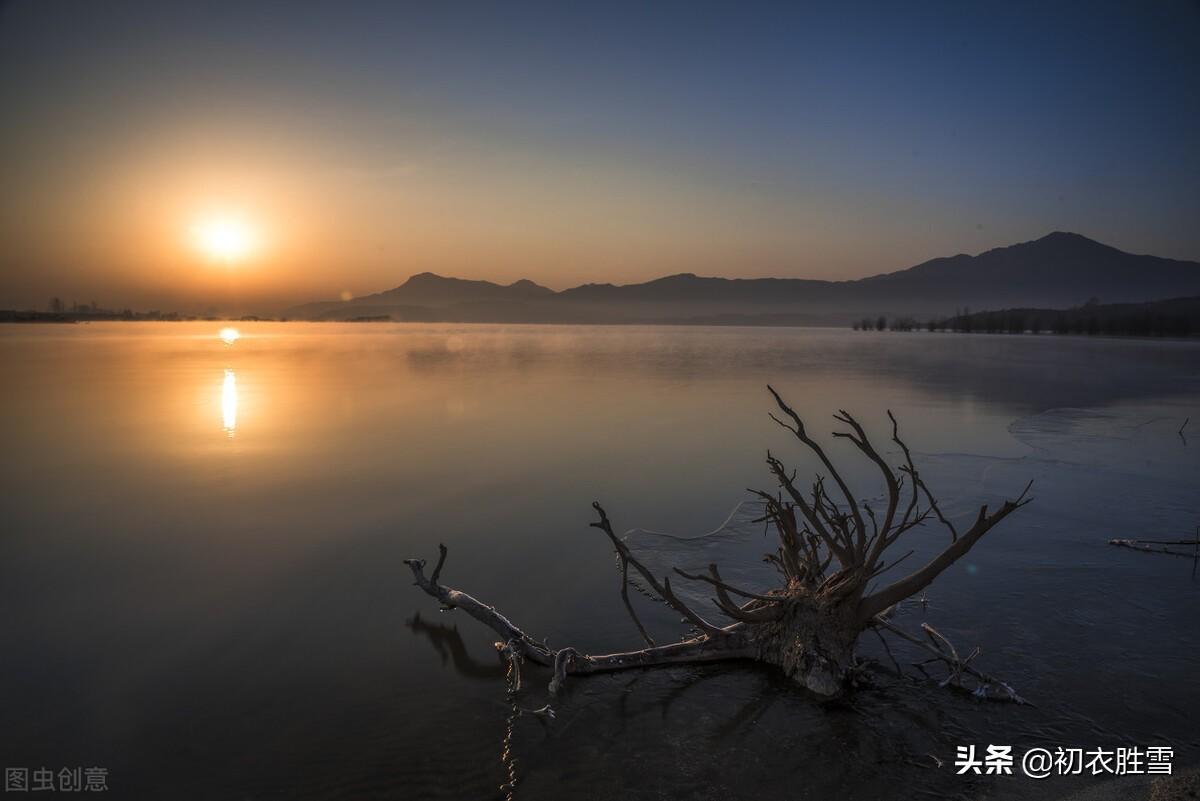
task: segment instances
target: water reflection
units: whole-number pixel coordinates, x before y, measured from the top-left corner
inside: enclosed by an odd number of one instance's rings
[[[234,435],[237,423],[238,401],[238,392],[236,382],[236,374],[233,369],[225,368],[221,397],[221,403],[223,426],[224,430],[231,439]]]
[[[240,333],[236,328],[228,327],[220,329],[219,336],[226,345],[231,345],[239,339],[240,339]]]
[[[506,675],[507,669],[503,661],[482,662],[474,658],[468,651],[465,643],[457,627],[431,623],[423,620],[419,612],[406,621],[406,626],[416,635],[427,638],[441,658],[443,665],[449,660],[458,675],[468,678],[493,681]]]

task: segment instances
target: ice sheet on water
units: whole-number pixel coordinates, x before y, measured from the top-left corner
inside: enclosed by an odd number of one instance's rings
[[[981,503],[994,506],[1017,495],[1031,479],[1036,502],[1005,524],[1005,549],[981,548],[970,557],[982,564],[1034,559],[1042,568],[1073,568],[1093,557],[1093,547],[1114,537],[1159,538],[1191,536],[1200,520],[1200,422],[1193,442],[1178,433],[1184,418],[1200,411],[1166,403],[1142,404],[1094,409],[1067,408],[1050,410],[1017,419],[1008,427],[1012,436],[1030,449],[1025,456],[1011,457],[955,453],[914,453],[916,465],[947,515],[962,530],[970,525]],[[635,529],[624,535],[637,556],[658,576],[670,576],[675,592],[715,621],[722,618],[711,602],[711,586],[679,577],[672,568],[703,573],[715,562],[727,582],[754,592],[778,585],[778,571],[762,557],[777,548],[776,535],[754,520],[762,515],[763,502],[750,498],[737,506],[723,523],[712,531],[698,534],[676,534]],[[945,534],[934,522],[906,537],[906,547],[915,547],[914,567],[945,545]],[[864,499],[878,510],[884,505],[882,495]],[[900,454],[888,453],[888,460],[897,465]],[[798,487],[808,483],[798,476]]]
[[[692,574],[707,574],[709,564],[718,564],[723,580],[748,591],[763,591],[779,584],[779,574],[762,556],[778,547],[773,531],[765,530],[763,522],[754,522],[763,515],[764,501],[753,499],[739,503],[720,526],[709,532],[687,536],[636,528],[625,535],[625,540],[640,561],[658,577],[670,576],[673,591],[703,615],[715,618],[716,610],[709,599],[713,598],[712,587],[706,583],[687,580],[675,573],[673,567]],[[635,579],[636,586],[643,587],[644,583]]]

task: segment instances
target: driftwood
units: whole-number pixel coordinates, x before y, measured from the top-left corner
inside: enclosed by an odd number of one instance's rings
[[[1118,539],[1110,539],[1108,544],[1116,546],[1145,552],[1174,555],[1190,559],[1195,559],[1195,553],[1172,550],[1167,547],[1155,547],[1159,546],[1200,546],[1200,542],[1193,540],[1160,541],[1150,540]]]
[[[931,654],[930,658],[914,665],[924,673],[924,665],[934,661],[944,663],[948,669],[948,675],[940,682],[941,686],[951,686],[964,690],[981,699],[1008,701],[1029,706],[1029,702],[1016,693],[1010,685],[973,667],[970,663],[983,652],[977,647],[963,659],[958,652],[947,638],[927,623],[922,623],[921,628],[929,638],[927,642],[893,625],[881,614],[874,622],[875,630],[884,629]],[[898,674],[902,672],[884,639],[884,646],[896,667]],[[975,688],[968,687],[964,681],[964,675],[974,677]]]
[[[1197,526],[1195,539],[1189,540],[1151,540],[1129,539],[1110,539],[1108,544],[1116,546],[1144,552],[1179,556],[1192,559],[1193,563],[1192,577],[1195,578],[1200,560],[1200,526]],[[1170,546],[1191,546],[1192,549],[1190,553],[1172,549]]]
[[[899,635],[950,666],[950,684],[972,675],[987,698],[989,688],[1008,700],[1022,701],[1007,685],[977,671],[970,663],[977,653],[962,659],[944,637],[926,626],[928,641],[903,632],[886,620],[888,611],[923,590],[1001,521],[1029,501],[1026,490],[993,512],[982,505],[970,526],[961,531],[945,516],[917,469],[891,412],[892,439],[904,461],[894,469],[876,449],[856,419],[844,410],[833,416],[847,428],[832,435],[846,440],[879,469],[885,489],[884,508],[877,510],[855,497],[822,446],[809,436],[802,419],[768,386],[781,416],[770,416],[815,456],[826,472],[803,491],[781,459],[768,452],[766,463],[779,485],[779,492],[752,490],[766,504],[762,521],[774,526],[779,547],[767,556],[782,575],[780,586],[758,591],[734,586],[723,579],[715,563],[703,574],[674,569],[675,577],[708,585],[716,611],[729,621],[712,622],[682,600],[672,589],[671,576],[655,576],[617,535],[603,506],[593,503],[597,520],[590,525],[604,533],[617,553],[623,603],[646,647],[602,655],[586,654],[572,647],[554,649],[529,635],[491,605],[439,582],[447,557],[446,545],[439,545],[439,559],[428,577],[424,559],[405,559],[418,586],[448,609],[458,609],[492,629],[500,637],[496,645],[516,671],[524,660],[552,669],[551,694],[559,692],[568,676],[668,665],[751,659],[777,667],[796,682],[825,697],[840,695],[847,685],[854,663],[854,648],[859,635],[867,629]],[[628,595],[632,569],[643,591],[666,603],[694,628],[696,634],[678,642],[657,644],[639,619]],[[946,530],[950,541],[930,562],[872,592],[867,588],[913,553],[892,557],[893,546],[911,530],[934,521]],[[519,673],[510,679],[510,689],[520,688]],[[836,489],[832,493],[825,487],[828,478]]]

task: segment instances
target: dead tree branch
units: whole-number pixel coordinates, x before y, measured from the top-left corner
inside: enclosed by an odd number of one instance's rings
[[[1179,556],[1193,560],[1197,557],[1195,552],[1189,553],[1173,550],[1168,547],[1154,547],[1158,546],[1192,546],[1200,550],[1200,539],[1192,540],[1161,541],[1149,540],[1120,539],[1110,539],[1107,544],[1144,552]]]
[[[978,697],[993,700],[1009,701],[1022,705],[1032,705],[1013,690],[1009,684],[978,670],[968,663],[982,652],[977,648],[965,659],[960,659],[957,651],[949,640],[927,624],[922,624],[922,628],[931,640],[933,645],[899,628],[882,617],[877,617],[872,623],[876,630],[883,629],[931,654],[932,660],[944,662],[951,671],[941,685],[954,685],[967,690]],[[961,674],[969,674],[980,683],[973,692],[961,684]],[[894,657],[884,641],[885,650],[895,663]]]
[[[412,572],[415,584],[428,594],[441,602],[445,610],[461,610],[493,630],[501,638],[496,647],[511,663],[514,657],[524,658],[533,663],[553,668],[552,693],[560,689],[567,675],[579,675],[673,664],[754,658],[756,652],[741,635],[742,624],[736,623],[722,629],[707,624],[716,638],[708,634],[679,642],[636,650],[599,655],[587,655],[574,648],[553,649],[531,637],[494,608],[466,593],[435,582],[424,575],[425,560],[409,559],[404,561]],[[664,597],[686,608],[672,593],[666,579]],[[439,569],[445,562],[446,550],[444,544],[440,549]]]

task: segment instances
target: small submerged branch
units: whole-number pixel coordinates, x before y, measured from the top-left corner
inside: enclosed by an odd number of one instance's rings
[[[1200,535],[1196,539],[1188,540],[1148,540],[1126,539],[1110,539],[1107,544],[1143,552],[1160,554],[1173,555],[1196,560],[1200,551]],[[1184,552],[1161,546],[1192,546],[1195,550],[1191,553]]]
[[[883,629],[931,654],[929,661],[940,661],[946,664],[950,672],[946,678],[939,682],[940,686],[954,686],[970,692],[973,696],[987,700],[1003,701],[1032,706],[1030,702],[1019,695],[1009,684],[976,669],[970,663],[983,652],[977,647],[965,658],[960,658],[957,650],[947,638],[927,623],[921,625],[928,638],[928,642],[897,627],[881,616],[876,616],[872,625],[876,630]],[[962,684],[962,674],[970,675],[977,680],[978,686],[972,691]]]
[[[655,593],[693,625],[707,636],[715,636],[723,633],[722,629],[710,623],[699,615],[673,593],[668,576],[661,582],[634,556],[626,544],[615,534],[605,510],[597,500],[592,505],[598,516],[598,520],[589,525],[604,532],[614,547],[622,566],[622,596],[628,612],[633,619],[648,646],[653,646],[654,642],[647,633],[628,600],[627,592],[628,582],[628,567],[632,566],[642,577]]]

